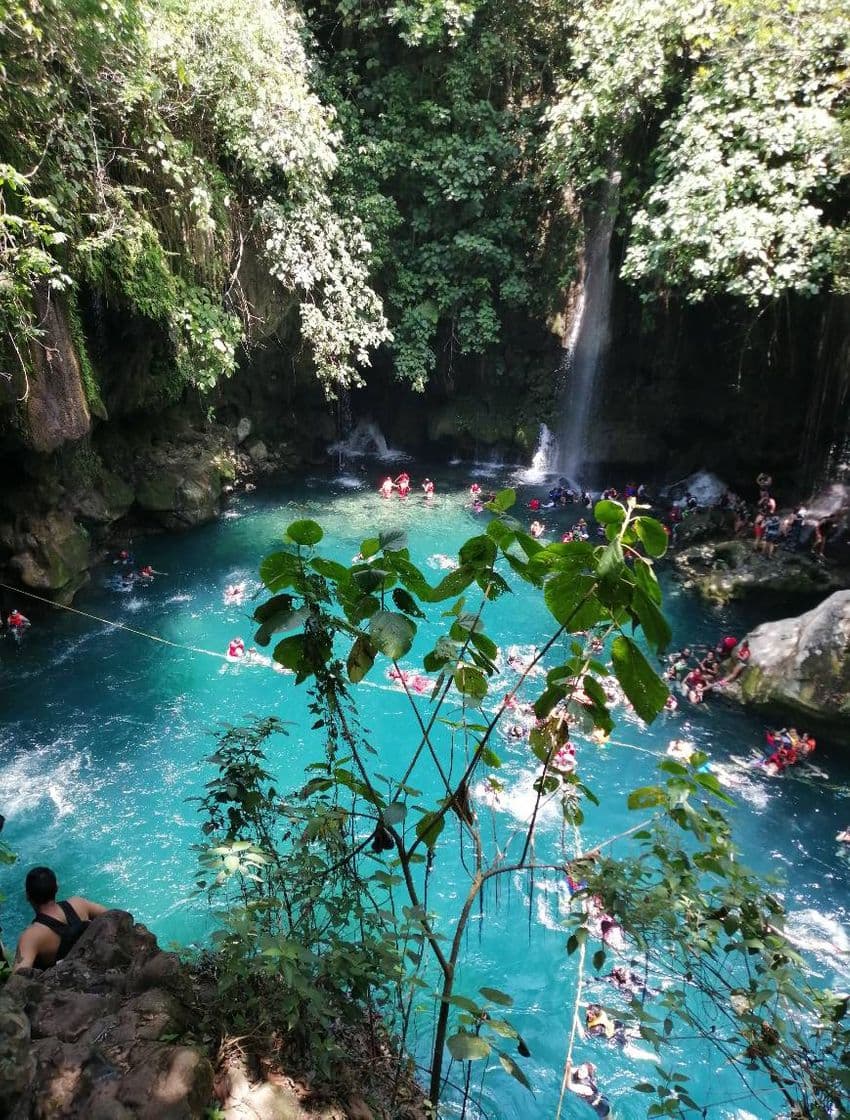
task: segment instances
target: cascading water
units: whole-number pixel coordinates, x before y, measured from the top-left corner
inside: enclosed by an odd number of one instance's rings
[[[610,259],[610,250],[618,202],[620,172],[615,172],[608,178],[601,192],[598,207],[585,215],[585,249],[581,289],[565,348],[563,367],[565,380],[561,406],[562,420],[558,435],[557,469],[569,478],[579,479],[587,456],[588,426],[596,382],[604,366],[610,335],[610,319],[614,274]]]
[[[389,447],[385,437],[376,423],[369,420],[359,420],[344,440],[340,439],[328,448],[329,452],[345,458],[361,458],[365,456],[375,457],[383,461],[395,461],[409,458],[403,451]]]
[[[516,473],[516,480],[526,484],[536,484],[541,482],[556,469],[557,443],[555,437],[546,424],[541,424],[540,428],[537,448],[533,456],[531,466]]]

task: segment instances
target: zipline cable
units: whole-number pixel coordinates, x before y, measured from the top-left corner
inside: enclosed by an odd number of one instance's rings
[[[0,587],[17,595],[23,595],[58,609],[67,611],[92,620],[107,626],[125,631],[171,647],[228,661],[227,655],[219,652],[183,644],[101,617],[66,604],[60,603],[29,591],[0,582]]]

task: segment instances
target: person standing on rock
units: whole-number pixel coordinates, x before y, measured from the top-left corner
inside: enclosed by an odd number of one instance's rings
[[[65,957],[87,928],[92,919],[108,911],[106,907],[79,896],[73,896],[67,900],[57,902],[58,883],[54,872],[46,867],[35,867],[28,872],[25,882],[26,896],[36,915],[33,921],[19,937],[13,971],[31,967],[46,969]]]

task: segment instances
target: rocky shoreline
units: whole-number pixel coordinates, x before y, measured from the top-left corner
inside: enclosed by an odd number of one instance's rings
[[[341,1072],[338,1086],[319,1084],[308,1070],[288,1070],[280,1063],[280,1046],[270,1049],[262,1061],[249,1057],[239,1040],[219,1037],[209,1023],[214,994],[211,984],[193,973],[175,953],[161,951],[153,934],[124,911],[112,910],[96,919],[64,960],[43,972],[31,968],[12,975],[0,992],[0,1114],[8,1120],[204,1120],[214,1114],[224,1120],[375,1120],[392,1115],[397,1120],[424,1120],[423,1095],[407,1073],[395,1077],[397,1061],[385,1042],[367,1054],[365,1037],[346,1038],[351,1066]]]
[[[134,428],[132,433],[107,432],[94,451],[91,445],[65,463],[39,464],[32,474],[4,495],[0,507],[0,569],[15,585],[66,604],[89,579],[89,569],[106,555],[110,548],[125,546],[134,532],[187,529],[216,519],[228,495],[241,488],[253,486],[261,478],[301,467],[304,455],[290,443],[269,444],[253,435],[251,421],[244,417],[234,428],[215,423],[193,424],[176,415],[169,419],[159,418],[152,428]]]

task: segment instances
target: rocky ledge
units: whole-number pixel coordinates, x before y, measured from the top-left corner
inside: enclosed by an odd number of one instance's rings
[[[223,497],[236,486],[262,475],[296,467],[301,462],[293,448],[283,444],[271,448],[251,434],[251,424],[246,418],[233,428],[218,424],[192,425],[176,414],[147,425],[103,430],[96,443],[84,442],[53,457],[23,456],[24,479],[0,495],[0,564],[19,585],[67,604],[88,578],[88,569],[120,535],[126,519],[143,528],[183,529],[206,523],[219,515]]]
[[[749,666],[737,682],[723,692],[742,703],[758,707],[779,707],[812,724],[828,729],[841,725],[845,730],[850,712],[850,591],[844,590],[833,594],[815,608],[799,616],[760,625],[748,635],[751,653]]]
[[[176,955],[160,951],[153,935],[125,912],[112,911],[95,920],[66,959],[44,973],[29,969],[12,976],[0,994],[0,1113],[10,1120],[181,1120],[203,1116],[213,1097],[213,1068],[206,1054],[197,1046],[180,1040],[197,1017],[191,984]]]
[[[735,539],[703,542],[683,549],[673,555],[674,569],[685,587],[695,590],[708,602],[722,604],[758,593],[779,594],[786,597],[823,595],[850,586],[850,571],[825,563],[806,554],[777,549],[771,557],[755,551],[751,543]]]
[[[218,1023],[210,983],[191,974],[175,954],[160,950],[153,934],[124,911],[111,911],[96,919],[64,960],[44,972],[30,968],[14,974],[0,991],[0,1115],[6,1120],[201,1120],[214,1115],[226,1120],[422,1120],[426,1117],[421,1091],[406,1071],[399,1078],[395,1058],[386,1040],[366,1043],[364,1030],[334,1038],[353,1057],[334,1089],[315,1084],[309,1073],[287,1073],[279,1064],[280,1039],[264,1054],[246,1054],[240,1039],[222,1038],[204,1023]],[[206,1047],[214,1049],[215,1069]]]

